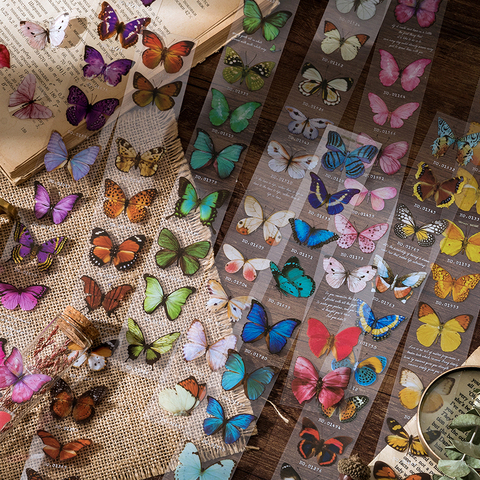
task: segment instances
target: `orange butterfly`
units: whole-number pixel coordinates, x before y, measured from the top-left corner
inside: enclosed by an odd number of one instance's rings
[[[194,42],[188,41],[182,41],[174,44],[167,48],[165,46],[165,42],[156,34],[147,30],[143,30],[143,45],[149,48],[142,53],[142,61],[147,68],[153,69],[160,65],[164,64],[165,71],[170,74],[179,72],[183,65],[183,60],[181,57],[189,55],[194,46]]]
[[[433,278],[436,282],[434,289],[436,295],[440,298],[446,298],[451,293],[454,302],[461,302],[465,301],[469,294],[470,290],[474,289],[480,281],[480,274],[473,274],[461,276],[457,279],[453,278],[449,272],[434,262],[431,267]]]
[[[68,460],[75,457],[80,450],[87,446],[91,445],[92,441],[88,439],[81,439],[75,440],[64,445],[61,445],[59,441],[51,434],[44,430],[38,430],[37,434],[42,440],[45,445],[43,451],[54,460],[63,461]]]
[[[175,104],[175,103],[172,97],[176,97],[180,93],[182,86],[182,82],[178,81],[157,87],[154,87],[152,83],[144,76],[137,71],[134,74],[133,86],[137,89],[132,95],[134,101],[139,107],[144,107],[150,104],[155,104],[159,110],[164,111],[171,109]]]
[[[150,189],[142,191],[136,194],[128,200],[120,186],[112,180],[107,178],[105,181],[105,195],[108,199],[104,201],[103,209],[105,214],[108,218],[115,218],[121,214],[124,211],[132,223],[138,223],[142,221],[146,218],[147,212],[146,207],[150,206],[156,198],[157,192],[155,189]]]

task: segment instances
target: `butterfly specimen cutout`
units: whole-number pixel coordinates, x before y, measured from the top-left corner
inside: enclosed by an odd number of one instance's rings
[[[93,417],[95,413],[95,407],[101,402],[108,392],[108,388],[104,386],[97,386],[85,392],[78,397],[75,396],[71,388],[63,379],[59,378],[53,386],[50,392],[51,399],[50,410],[53,416],[57,420],[61,420],[67,417],[71,414],[74,421],[80,424],[84,424],[90,421]]]
[[[292,230],[292,234],[295,241],[301,245],[304,245],[314,249],[320,248],[329,243],[338,239],[338,235],[326,229],[318,229],[313,227],[305,221],[300,219],[290,218],[289,220]]]
[[[187,362],[192,361],[204,355],[209,366],[212,371],[217,371],[224,366],[228,356],[228,350],[235,349],[237,339],[235,335],[231,334],[221,338],[214,343],[209,345],[207,341],[205,330],[203,324],[198,320],[194,320],[187,331],[187,342],[183,348],[183,357]]]
[[[357,267],[352,270],[347,270],[341,262],[332,257],[324,257],[323,263],[323,267],[326,273],[325,277],[328,284],[333,288],[340,288],[345,282],[350,292],[355,293],[362,291],[367,286],[367,282],[375,276],[376,272],[375,268],[371,265]]]
[[[67,12],[60,14],[60,15],[50,22],[49,27],[45,28],[39,24],[29,21],[20,21],[20,30],[22,34],[26,39],[29,45],[36,50],[43,50],[49,42],[52,47],[57,47],[61,45],[65,36],[65,31],[68,26],[70,17],[68,13]]]
[[[128,59],[119,59],[107,64],[104,60],[100,52],[93,47],[86,45],[84,53],[84,61],[88,64],[83,67],[83,74],[85,78],[90,80],[94,78],[101,77],[108,86],[115,87],[121,82],[123,76],[127,75],[135,62]]]
[[[257,270],[264,270],[269,268],[270,264],[270,260],[265,258],[259,258],[245,259],[241,252],[231,245],[224,243],[223,246],[223,250],[225,255],[229,260],[225,266],[225,271],[232,274],[238,272],[243,266],[243,276],[246,280],[251,282],[255,280],[257,276]]]
[[[41,219],[48,215],[51,216],[54,224],[58,224],[62,223],[73,208],[75,204],[83,195],[79,193],[69,195],[63,198],[57,204],[52,204],[49,193],[43,185],[39,182],[35,180],[34,184],[35,188],[35,194],[34,199],[35,201],[34,212],[36,219]]]
[[[348,13],[353,9],[357,16],[361,20],[368,20],[374,16],[376,12],[376,6],[384,1],[382,0],[336,0],[336,6],[339,12],[344,14]]]
[[[248,373],[243,358],[238,352],[231,350],[225,365],[225,371],[222,376],[221,385],[224,390],[229,391],[242,386],[246,397],[251,401],[257,400],[264,392],[266,388],[272,381],[276,373],[276,369],[271,366],[262,367]]]
[[[196,292],[196,288],[188,286],[179,288],[168,294],[165,293],[157,278],[148,274],[144,274],[144,278],[146,283],[145,296],[143,306],[145,313],[152,314],[156,311],[158,307],[163,306],[167,317],[171,321],[176,320],[182,312],[182,308],[190,296]]]
[[[413,272],[400,276],[394,274],[387,262],[378,255],[375,255],[373,265],[377,270],[378,275],[375,281],[375,287],[371,290],[380,293],[384,293],[390,289],[393,290],[395,298],[400,300],[404,304],[413,294],[412,290],[421,286],[424,281],[427,277],[427,272]]]
[[[247,320],[243,328],[241,335],[243,341],[247,343],[253,343],[264,338],[269,352],[273,354],[279,354],[292,336],[295,329],[301,323],[299,320],[290,318],[282,320],[272,325],[269,324],[268,317],[264,307],[261,303],[254,299],[251,300],[251,308],[247,316]]]
[[[211,312],[217,312],[225,308],[227,311],[228,319],[234,322],[240,320],[243,310],[248,306],[250,306],[253,297],[249,296],[230,297],[222,286],[217,280],[212,279],[207,282],[207,287],[210,297],[206,304],[206,309]]]
[[[400,222],[394,225],[393,229],[398,238],[405,239],[414,235],[419,246],[424,247],[431,247],[435,242],[435,235],[439,235],[443,233],[448,226],[448,221],[438,219],[424,225],[418,226],[411,212],[407,206],[403,204],[397,206],[395,217]]]
[[[275,62],[271,61],[264,61],[252,66],[243,62],[239,54],[232,48],[227,46],[224,60],[224,64],[228,66],[224,68],[222,73],[223,77],[228,83],[233,84],[240,80],[240,84],[242,84],[244,79],[246,87],[250,91],[256,91],[261,89],[264,85],[264,78],[268,78],[271,74],[275,66]]]
[[[109,340],[95,347],[93,347],[76,359],[72,366],[79,369],[86,362],[91,371],[100,371],[104,370],[108,362],[108,358],[112,356],[119,344],[119,340]],[[78,352],[84,348],[73,343],[68,345],[68,349],[72,351],[72,357],[78,355]]]
[[[177,42],[169,47],[166,47],[165,41],[157,34],[148,30],[143,30],[142,35],[142,44],[148,48],[142,54],[142,60],[144,65],[150,69],[155,69],[158,65],[163,65],[165,70],[169,74],[178,73],[183,66],[183,58],[190,54],[195,44],[191,41],[183,41]]]
[[[348,189],[357,189],[361,192],[350,199],[350,205],[356,206],[360,205],[364,200],[366,198],[370,200],[373,210],[380,211],[384,209],[385,205],[385,201],[396,197],[397,193],[397,189],[394,187],[382,187],[372,190],[368,190],[363,184],[352,178],[347,178],[344,182],[345,187]]]
[[[248,102],[241,105],[234,109],[231,109],[224,94],[213,87],[212,90],[211,110],[209,114],[209,118],[212,125],[217,126],[221,126],[229,119],[230,127],[233,132],[239,133],[246,129],[249,125],[249,121],[253,116],[255,112],[262,104],[259,102]]]
[[[166,84],[156,88],[144,75],[137,71],[134,73],[133,86],[136,90],[132,95],[133,100],[139,107],[144,107],[150,104],[154,105],[161,111],[170,110],[175,104],[173,97],[178,97],[182,87],[182,82],[178,81]]]
[[[97,26],[97,30],[100,40],[104,41],[115,36],[115,40],[118,40],[123,48],[128,48],[134,46],[138,41],[138,35],[142,33],[142,30],[150,24],[151,19],[147,17],[135,19],[126,23],[120,21],[114,9],[105,1],[102,4],[102,9],[98,16],[101,21]]]
[[[314,294],[316,286],[315,282],[312,277],[305,274],[304,269],[300,266],[299,259],[292,255],[285,263],[281,270],[274,262],[270,262],[271,273],[280,292],[284,294],[299,298],[307,298]]]
[[[10,53],[8,49],[5,45],[1,44],[0,45],[0,68],[10,68]]]
[[[416,16],[419,26],[423,28],[428,28],[436,21],[436,13],[442,0],[398,0],[398,4],[395,9],[394,13],[397,21],[402,24],[405,23],[414,16]]]
[[[27,480],[47,480],[37,472],[31,468],[27,468],[26,471],[27,476]],[[80,477],[76,476],[68,476],[70,477],[63,479],[66,480],[80,480]]]
[[[406,318],[405,316],[394,314],[378,318],[375,317],[369,305],[365,302],[357,298],[357,322],[364,335],[371,334],[374,341],[379,341],[388,338],[393,330],[399,326]]]
[[[118,137],[116,140],[118,154],[115,160],[115,166],[122,172],[127,173],[134,167],[139,170],[141,176],[146,177],[152,177],[156,172],[160,162],[165,156],[165,149],[162,147],[155,147],[148,150],[141,154],[135,150],[133,146],[125,139]]]
[[[12,115],[21,120],[30,119],[46,119],[51,117],[53,113],[49,108],[36,102],[35,97],[36,84],[37,80],[34,74],[31,73],[25,76],[15,91],[10,95],[9,100],[8,107],[13,107],[22,106],[12,114]]]
[[[32,255],[36,255],[37,259],[37,266],[39,271],[42,272],[47,271],[51,266],[56,255],[60,253],[65,245],[68,239],[63,236],[53,238],[39,245],[36,245],[29,231],[26,226],[19,222],[16,222],[13,238],[18,244],[11,250],[11,258],[15,263],[19,263],[26,258]]]
[[[100,146],[91,146],[70,157],[61,135],[57,131],[53,131],[47,146],[47,152],[44,158],[44,163],[47,171],[49,172],[57,169],[66,166],[73,179],[77,181],[87,175],[99,154],[100,150]]]
[[[283,463],[280,472],[280,476],[282,480],[302,480],[298,473],[296,471],[291,465],[287,463]]]
[[[90,104],[84,92],[78,87],[74,85],[69,87],[69,94],[66,101],[73,106],[69,107],[66,111],[66,117],[69,123],[76,126],[85,119],[87,130],[92,131],[98,130],[104,126],[108,116],[112,115],[119,104],[119,100],[115,98],[109,98],[101,100],[93,104]]]
[[[151,343],[147,343],[141,328],[136,321],[131,318],[128,318],[128,329],[126,333],[126,337],[128,344],[128,355],[127,360],[136,360],[143,351],[146,356],[146,363],[152,366],[152,371],[155,363],[160,360],[161,356],[171,350],[175,342],[181,334],[180,332],[173,332],[160,337]]]
[[[332,370],[343,367],[351,368],[354,373],[354,376],[357,383],[362,386],[371,386],[376,380],[378,375],[383,372],[387,364],[387,358],[383,356],[373,356],[359,362],[355,359],[355,355],[352,351],[347,357],[340,361],[332,360],[331,366]]]
[[[435,295],[440,298],[445,299],[450,293],[454,302],[462,302],[466,300],[471,290],[475,288],[480,281],[480,274],[473,274],[461,276],[456,279],[445,269],[434,262],[431,266],[433,280],[436,281],[434,288]]]
[[[31,285],[24,288],[19,288],[13,285],[4,282],[0,282],[0,301],[5,308],[9,310],[15,310],[19,305],[22,310],[27,311],[33,310],[36,306],[38,302],[50,289],[49,287],[41,285]]]
[[[355,59],[360,49],[367,41],[370,37],[368,35],[362,34],[353,35],[347,38],[343,37],[338,28],[330,21],[325,21],[324,30],[325,37],[321,44],[321,50],[328,55],[333,53],[337,50],[340,50],[341,57],[345,61],[349,61]]]
[[[247,145],[238,143],[229,145],[221,150],[217,151],[209,134],[201,128],[197,128],[197,137],[194,143],[194,148],[190,160],[190,165],[193,170],[202,169],[212,165],[218,176],[222,179],[228,178],[231,174],[240,158]]]
[[[442,234],[445,238],[440,241],[440,251],[450,256],[454,256],[460,253],[465,253],[469,260],[475,262],[480,262],[480,232],[475,233],[467,238],[461,228],[453,222],[448,220],[448,227]]]
[[[271,141],[268,146],[267,150],[268,154],[271,158],[268,164],[271,170],[275,172],[287,172],[290,177],[296,179],[304,178],[306,170],[312,170],[317,165],[319,158],[317,155],[312,155],[308,154],[302,155],[289,154],[288,152],[282,144],[276,141]]]
[[[173,415],[178,416],[189,416],[192,412],[204,399],[207,391],[206,384],[199,384],[194,376],[190,376],[175,385],[174,388],[168,388],[161,391],[158,396],[158,400],[161,407]]]
[[[244,15],[243,24],[243,29],[247,35],[251,35],[261,28],[263,36],[266,41],[274,41],[280,32],[280,28],[284,26],[288,20],[292,15],[292,13],[288,11],[276,11],[264,17],[256,1],[254,0],[244,0],[244,7],[243,11]]]
[[[95,227],[92,232],[90,242],[94,245],[89,252],[89,258],[93,265],[100,267],[112,262],[116,269],[120,271],[128,271],[133,267],[138,258],[139,254],[145,244],[147,238],[143,235],[134,235],[128,238],[119,245],[114,245],[108,233],[103,228]]]
[[[344,436],[335,437],[325,440],[321,438],[317,427],[309,418],[304,417],[302,421],[302,428],[299,434],[301,440],[297,447],[299,454],[305,459],[316,457],[317,461],[320,466],[327,466],[335,463],[339,455],[343,454],[345,449],[354,440],[350,437]]]
[[[380,461],[376,461],[373,468],[373,473],[375,480],[400,480],[393,468],[384,462]],[[404,480],[431,480],[430,474],[418,472],[401,479]]]
[[[419,106],[419,102],[413,102],[407,103],[398,107],[393,111],[390,111],[384,101],[377,95],[373,93],[369,93],[368,96],[371,109],[374,114],[373,119],[377,125],[383,125],[387,122],[389,122],[391,128],[400,128],[404,125],[404,120],[410,118]]]
[[[333,122],[327,119],[319,118],[309,118],[296,108],[288,106],[284,106],[292,120],[287,126],[290,133],[297,134],[303,134],[304,137],[310,140],[314,140],[318,137],[320,129],[324,129],[328,125],[333,125]]]
[[[87,275],[83,275],[80,279],[84,282],[84,293],[87,295],[85,299],[89,312],[96,310],[102,306],[109,317],[119,307],[121,302],[127,294],[133,290],[132,286],[128,284],[123,284],[113,288],[104,295],[96,281]]]
[[[356,395],[351,397],[345,398],[339,402],[340,403],[329,408],[327,408],[320,404],[320,411],[322,415],[328,418],[332,418],[336,411],[338,418],[341,423],[348,423],[354,420],[359,412],[361,410],[368,404],[369,400],[368,396],[362,395]]]
[[[455,195],[455,202],[458,208],[459,208],[463,211],[470,211],[475,204],[476,206],[476,212],[480,214],[480,202],[477,201],[480,197],[480,191],[479,186],[477,181],[472,174],[465,169],[460,167],[457,172],[457,176],[462,176],[465,180],[463,188],[461,192]]]
[[[354,79],[350,77],[340,77],[329,80],[323,77],[319,70],[312,63],[307,63],[303,65],[301,72],[305,79],[299,83],[298,88],[301,94],[305,96],[309,96],[320,93],[324,104],[331,106],[339,104],[341,100],[340,93],[338,92],[347,92],[353,85]]]
[[[91,445],[92,441],[88,439],[81,439],[75,440],[63,445],[51,434],[44,430],[38,430],[37,434],[41,439],[44,445],[43,450],[53,461],[64,461],[69,460],[77,456],[79,451],[86,447]]]
[[[418,436],[409,435],[401,425],[393,418],[390,417],[386,419],[388,427],[391,433],[385,439],[386,443],[391,447],[400,452],[405,452],[410,451],[411,454],[417,456],[427,456],[428,454],[422,445]],[[441,432],[437,430],[433,431],[424,432],[425,439],[429,445],[431,443],[440,437]]]
[[[271,246],[276,246],[281,242],[282,236],[279,229],[287,225],[290,219],[295,217],[294,211],[285,210],[279,211],[274,213],[267,218],[264,214],[262,206],[253,196],[247,195],[244,201],[244,209],[248,217],[239,220],[236,226],[236,231],[242,235],[248,235],[256,231],[263,224],[263,232],[266,243]]]

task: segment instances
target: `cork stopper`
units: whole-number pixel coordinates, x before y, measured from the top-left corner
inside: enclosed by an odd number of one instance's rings
[[[62,331],[76,344],[83,348],[88,347],[86,340],[91,344],[100,334],[91,322],[81,313],[72,306],[67,306],[62,313],[62,316],[66,319],[60,318],[59,321],[59,325]]]

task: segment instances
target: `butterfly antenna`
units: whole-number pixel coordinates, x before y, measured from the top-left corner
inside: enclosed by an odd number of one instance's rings
[[[289,423],[289,419],[284,416],[281,414],[279,409],[273,402],[268,399],[265,399],[264,397],[260,397],[265,400],[272,405],[276,412],[279,417],[287,424]]]

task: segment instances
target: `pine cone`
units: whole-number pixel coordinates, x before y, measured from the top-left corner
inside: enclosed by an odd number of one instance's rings
[[[371,475],[369,466],[365,465],[359,456],[355,454],[349,458],[340,460],[338,464],[339,480],[369,480]]]

